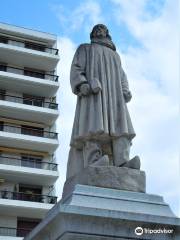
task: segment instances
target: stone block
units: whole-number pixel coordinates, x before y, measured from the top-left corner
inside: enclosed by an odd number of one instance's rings
[[[168,205],[166,204],[161,196],[143,193],[110,189],[84,185],[76,185],[73,192],[70,194],[68,198],[62,200],[52,208],[43,220],[24,240],[106,240],[128,240],[180,240],[180,219],[175,216]],[[151,234],[147,232],[150,230],[156,230],[169,231],[169,233],[165,233]],[[135,231],[139,226],[143,231],[141,235],[137,235]]]
[[[63,196],[63,198],[69,195],[73,191],[76,184],[79,184],[99,187],[106,188],[122,190],[138,192],[145,192],[146,190],[146,179],[145,172],[143,171],[138,170],[124,167],[118,168],[120,167],[110,166],[89,166],[86,168],[81,172],[75,176],[68,179],[64,185]]]

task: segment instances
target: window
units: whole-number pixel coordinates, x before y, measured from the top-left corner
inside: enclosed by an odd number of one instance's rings
[[[46,47],[44,45],[38,44],[31,42],[25,42],[25,46],[26,48],[36,50],[45,52]]]
[[[0,100],[4,100],[5,98],[6,91],[5,90],[1,90],[0,88]]]
[[[0,71],[6,71],[7,70],[7,66],[4,64],[0,63]]]
[[[2,151],[0,151],[0,164],[4,164],[4,160],[2,156]],[[0,179],[1,179],[1,178],[0,177]],[[1,182],[0,181],[0,183],[1,183]]]
[[[8,42],[8,38],[3,36],[0,36],[0,43],[4,43],[7,44]]]
[[[17,224],[17,237],[24,237],[34,228],[39,224],[40,220],[35,219],[19,218],[18,217]]]
[[[19,200],[28,201],[39,202],[43,202],[43,196],[41,195],[42,193],[42,187],[38,186],[34,186],[26,185],[19,184]]]
[[[21,166],[27,167],[38,168],[42,168],[42,161],[43,157],[39,156],[35,156],[22,154],[21,157]]]
[[[23,184],[19,184],[19,192],[26,193],[32,192],[30,193],[35,194],[41,194],[42,192],[42,187],[40,186],[34,186]]]
[[[26,94],[23,94],[23,103],[29,105],[37,106],[42,107],[44,106],[44,97],[39,97]]]
[[[43,128],[34,127],[23,125],[21,127],[21,133],[26,135],[39,136],[43,136],[44,130]]]
[[[4,126],[4,122],[0,121],[0,131],[3,131]]]
[[[29,76],[33,77],[40,78],[44,79],[45,77],[45,72],[44,71],[36,70],[28,68],[24,68],[24,74],[25,76]]]

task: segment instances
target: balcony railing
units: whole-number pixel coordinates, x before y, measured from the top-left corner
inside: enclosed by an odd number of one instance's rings
[[[53,81],[58,82],[58,78],[60,78],[56,75],[55,75],[48,73],[44,72],[46,73],[39,72],[35,70],[29,70],[28,68],[28,70],[21,68],[9,66],[2,64],[0,64],[0,71],[2,71],[12,73],[18,74],[26,76],[38,78],[42,79],[49,80]]]
[[[24,237],[29,234],[32,230],[33,229],[19,228],[14,228],[0,227],[0,236],[4,236],[19,237]]]
[[[8,157],[0,156],[0,164],[10,165],[17,166],[32,168],[43,169],[48,170],[57,171],[57,165],[58,164],[49,162],[43,161],[38,160],[40,159],[35,159],[31,160],[29,159],[27,160],[19,158],[12,157]]]
[[[44,52],[50,53],[54,55],[58,55],[58,49],[54,48],[52,48],[45,46],[45,45],[32,42],[23,40],[17,40],[14,38],[10,36],[2,36],[1,34],[0,39],[0,43],[7,44],[15,46],[19,46],[25,48],[34,50]]]
[[[11,102],[24,104],[29,105],[40,107],[48,108],[57,110],[58,109],[58,105],[57,103],[44,101],[43,98],[30,97],[24,98],[26,97],[19,97],[5,94],[1,93],[0,94],[0,100],[9,101]]]
[[[6,190],[1,190],[0,193],[0,198],[3,199],[15,200],[26,201],[42,203],[54,204],[57,203],[57,197],[53,196],[37,194],[32,193],[18,192],[14,192]]]
[[[51,132],[45,131],[41,129],[22,126],[18,126],[8,125],[0,122],[0,131],[2,131],[6,132],[19,134],[28,135],[39,137],[49,138],[52,139],[56,139],[58,138],[58,134],[54,132]]]

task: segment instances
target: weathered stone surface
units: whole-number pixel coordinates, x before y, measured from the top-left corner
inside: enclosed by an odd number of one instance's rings
[[[123,190],[139,192],[145,192],[146,188],[146,181],[145,172],[139,170],[122,167],[120,168],[112,166],[89,166],[86,168],[81,172],[75,176],[68,179],[64,185],[63,196],[64,197],[70,194],[73,190],[76,184],[80,184],[93,186],[107,188]]]
[[[161,196],[143,193],[102,188],[84,185],[76,185],[73,191],[68,198],[62,200],[52,208],[43,220],[24,240],[106,240],[139,240],[180,240],[180,220],[172,212]],[[140,226],[144,229],[166,229],[174,231],[168,234],[148,234],[145,232],[141,236],[135,235],[135,229]]]
[[[84,170],[81,167],[85,168],[93,164],[102,165],[105,156],[106,160],[105,165],[120,167],[126,164],[126,167],[140,169],[140,162],[130,160],[129,156],[131,143],[136,134],[135,133],[128,110],[127,103],[131,100],[132,96],[127,78],[122,66],[119,54],[117,53],[116,48],[109,34],[108,28],[102,24],[98,24],[94,26],[90,35],[91,43],[81,44],[76,51],[71,65],[70,80],[72,91],[77,97],[77,102],[73,127],[70,144],[71,148],[69,154],[67,169],[67,179],[76,175],[78,171]],[[104,149],[104,145],[108,145],[108,154]]]

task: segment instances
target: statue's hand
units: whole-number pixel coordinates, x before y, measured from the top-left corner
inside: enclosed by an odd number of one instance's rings
[[[131,100],[132,96],[131,92],[130,91],[126,91],[122,94],[124,95],[125,102],[129,102]]]
[[[90,85],[86,83],[84,83],[80,86],[79,91],[79,96],[86,96],[90,94],[90,89],[91,91]]]

